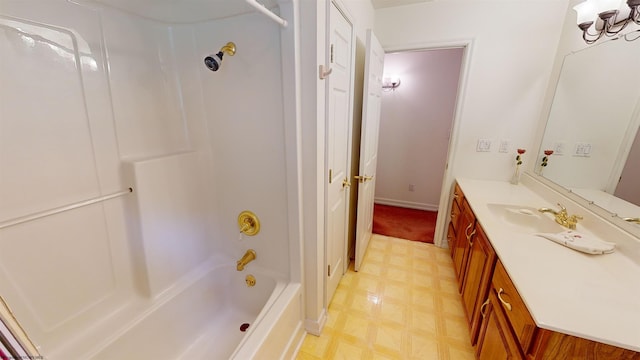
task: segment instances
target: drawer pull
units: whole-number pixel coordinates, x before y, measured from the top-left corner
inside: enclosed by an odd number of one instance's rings
[[[487,317],[486,316],[485,309],[485,307],[489,304],[490,300],[488,297],[487,299],[481,306],[481,307],[480,311],[483,318]]]
[[[472,243],[471,239],[476,232],[477,229],[475,229],[469,234],[467,234],[467,230],[468,230],[471,225],[472,227],[472,223],[471,223],[465,232],[466,237],[468,241],[469,247],[472,247],[473,245],[473,241]]]
[[[501,295],[504,291],[504,289],[502,288],[500,288],[497,295],[499,299],[503,304],[508,311],[511,311],[512,309],[512,308],[511,304],[507,302],[502,299]]]
[[[472,234],[468,234],[468,230],[473,226],[473,222],[469,224],[465,230],[466,239],[470,241],[471,237],[475,234],[476,230],[475,228],[471,233]]]

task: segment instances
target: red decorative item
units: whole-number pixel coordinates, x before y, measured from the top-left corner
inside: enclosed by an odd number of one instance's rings
[[[544,154],[548,156],[553,154],[555,152],[552,150],[546,150],[545,149]]]
[[[526,151],[526,149],[517,149],[517,153],[520,154],[524,154]]]

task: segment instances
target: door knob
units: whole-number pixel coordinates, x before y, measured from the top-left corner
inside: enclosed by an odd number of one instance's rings
[[[361,176],[357,175],[353,177],[361,183],[363,183],[369,181],[373,179],[373,176],[366,176],[368,175]]]
[[[342,183],[342,187],[345,188],[350,187],[351,185],[351,183],[347,180],[349,179],[345,178]]]

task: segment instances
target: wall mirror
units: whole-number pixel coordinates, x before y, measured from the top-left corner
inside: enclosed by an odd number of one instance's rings
[[[638,129],[640,125],[640,47],[640,33],[634,32],[623,37],[610,40],[567,55],[564,60],[555,92],[534,172],[621,218],[640,218],[640,142]],[[541,166],[545,150],[553,150],[546,167]]]

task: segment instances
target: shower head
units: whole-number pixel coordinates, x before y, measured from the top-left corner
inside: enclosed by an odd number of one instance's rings
[[[233,56],[236,51],[236,47],[233,42],[229,42],[224,46],[222,47],[218,53],[210,55],[204,58],[204,62],[208,69],[212,71],[216,71],[220,68],[224,54],[229,54],[227,55]]]

